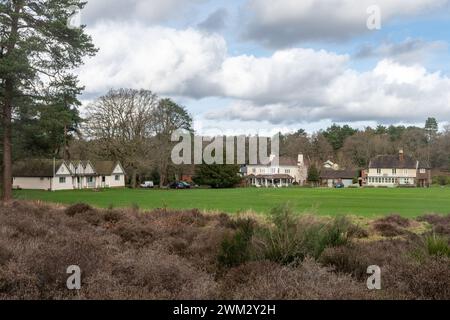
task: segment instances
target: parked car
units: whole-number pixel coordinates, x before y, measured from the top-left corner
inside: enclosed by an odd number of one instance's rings
[[[182,181],[180,182],[174,182],[169,185],[169,188],[174,189],[190,189],[191,186],[187,183]]]
[[[342,183],[337,183],[335,186],[335,188],[340,189],[341,188],[345,188],[345,185]]]
[[[191,187],[192,186],[188,183],[184,181],[179,182],[184,185],[186,189],[190,189]]]
[[[139,186],[142,188],[154,188],[154,184],[153,181],[145,181],[144,183]]]

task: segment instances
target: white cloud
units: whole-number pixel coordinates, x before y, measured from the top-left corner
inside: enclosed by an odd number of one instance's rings
[[[385,122],[420,121],[428,116],[446,119],[450,118],[450,79],[439,73],[431,73],[419,64],[406,65],[387,59],[381,60],[373,70],[362,72],[349,68],[350,57],[322,50],[300,49],[279,50],[269,57],[258,57],[247,55],[229,56],[225,40],[221,36],[193,29],[181,30],[159,27],[146,27],[140,24],[100,24],[90,30],[100,51],[96,57],[89,60],[79,73],[88,95],[103,94],[110,88],[128,87],[150,89],[161,95],[181,96],[194,98],[213,97],[232,99],[232,106],[204,110],[207,119],[230,119],[250,121],[266,121],[278,124],[299,123],[303,121],[317,121],[329,119],[337,121],[381,121]]]
[[[163,94],[183,95],[196,97],[205,95],[205,91],[214,95],[215,89],[208,76],[220,67],[227,51],[225,40],[218,35],[199,32],[193,29],[178,31],[174,29],[159,27],[147,27],[140,24],[122,24],[102,23],[89,30],[95,44],[100,50],[96,57],[89,59],[79,72],[81,81],[86,87],[87,92],[104,92],[110,88],[126,87],[141,88],[150,88],[154,91]]]
[[[206,118],[213,119],[218,118],[239,119],[247,121],[259,120],[267,120],[274,124],[289,123],[299,123],[303,121],[317,121],[328,119],[335,121],[368,121],[393,122],[404,121],[408,122],[420,121],[431,115],[444,120],[450,118],[450,78],[443,76],[439,73],[428,73],[426,69],[418,65],[410,66],[404,66],[390,60],[382,60],[373,70],[363,73],[348,69],[321,87],[320,93],[305,103],[304,99],[293,99],[287,102],[259,104],[249,99],[235,102],[228,108],[218,111],[209,112]],[[308,88],[308,83],[298,83],[299,88]]]
[[[303,40],[339,40],[348,38],[352,36],[368,32],[366,23],[368,18],[367,8],[373,5],[377,5],[381,8],[382,24],[385,24],[395,17],[400,17],[417,15],[443,9],[450,1],[446,0],[338,0],[276,0],[249,0],[246,8],[252,13],[247,17],[248,22],[244,37],[264,44],[271,47],[278,47],[289,46]]]
[[[253,56],[243,56],[231,57],[225,60],[220,71],[217,76],[221,83],[223,94],[230,97],[242,99],[249,99],[265,103],[298,100],[308,101],[321,95],[320,90],[338,75],[344,71],[344,67],[348,60],[347,56],[333,54],[322,50],[316,51],[309,49],[293,49],[289,50],[278,51],[268,58],[257,58]]]

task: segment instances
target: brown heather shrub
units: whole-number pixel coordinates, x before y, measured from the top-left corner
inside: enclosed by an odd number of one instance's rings
[[[72,217],[78,214],[84,213],[90,211],[94,210],[93,209],[91,206],[83,203],[79,203],[70,206],[66,208],[65,212],[67,215]]]
[[[399,227],[395,224],[392,224],[388,222],[375,222],[373,226],[374,230],[382,236],[387,237],[394,237],[406,234],[405,230]]]
[[[284,266],[271,262],[266,261],[249,263],[230,270],[220,282],[220,298],[225,299],[267,299],[271,300],[278,299],[286,299],[290,300],[303,299],[369,299],[375,297],[374,293],[368,292],[365,282],[358,282],[354,280],[349,276],[332,273],[329,269],[322,267],[311,259],[306,259],[296,267]]]
[[[13,254],[9,249],[5,248],[0,242],[0,266],[5,265],[13,256]]]
[[[410,221],[406,218],[403,217],[399,215],[390,215],[388,216],[387,216],[377,220],[376,222],[385,223],[389,224],[394,225],[405,228],[410,226]]]
[[[351,275],[359,280],[367,279],[367,268],[372,265],[377,265],[383,267],[394,261],[401,260],[409,255],[410,252],[417,248],[417,244],[411,240],[395,239],[397,240],[385,240],[370,242],[362,242],[354,243],[348,246],[342,247],[330,248],[325,251],[318,261],[325,266],[333,268],[337,272]]]
[[[387,237],[394,237],[408,234],[408,232],[405,228],[409,227],[411,225],[409,220],[398,215],[391,215],[379,219],[373,222],[373,228],[376,232],[382,236]]]
[[[264,261],[246,262],[239,266],[222,269],[216,262],[224,239],[229,239],[246,225],[244,221],[225,215],[204,215],[197,210],[171,211],[164,209],[145,212],[132,209],[96,209],[83,205],[72,206],[68,208],[40,203],[17,201],[8,206],[0,206],[0,299],[264,299],[364,299],[403,298],[448,299],[449,277],[448,259],[440,256],[431,258],[424,247],[423,238],[417,239],[408,234],[404,240],[394,239],[373,242],[347,241],[352,233],[345,220],[327,221],[321,224],[319,218],[301,217],[301,225],[325,225],[318,238],[308,233],[305,244],[312,245],[319,239],[320,251],[325,248],[317,263],[307,257],[295,265]],[[383,291],[370,293],[366,288],[364,272],[368,264],[382,265]],[[76,293],[66,289],[67,269],[68,265],[80,265],[82,272],[82,289]],[[290,232],[289,215],[276,221],[280,227],[285,226]],[[412,255],[413,249],[420,250],[420,255]],[[315,228],[300,228],[292,230],[307,230]]]
[[[424,222],[423,221],[427,222],[432,225],[434,233],[442,235],[450,236],[450,215],[446,215],[428,214],[430,215],[425,215],[417,218],[417,222],[418,221]]]
[[[412,259],[395,262],[388,265],[383,272],[383,287],[394,293],[397,296],[402,296],[408,299],[431,299],[450,300],[450,258],[446,257],[429,257],[425,260],[420,262]]]

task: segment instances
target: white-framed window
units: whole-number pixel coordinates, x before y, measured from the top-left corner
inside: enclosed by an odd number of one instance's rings
[[[408,173],[408,169],[404,169],[403,172],[406,176]]]
[[[427,173],[426,172],[426,169],[420,169],[420,173],[423,174]]]
[[[397,173],[397,169],[395,168],[392,169],[392,174],[396,175],[395,174]]]
[[[119,181],[120,180],[120,176],[119,175],[115,175],[115,181]]]
[[[379,174],[383,173],[382,172],[382,171],[379,167],[377,170],[378,175]]]
[[[290,174],[290,169],[286,169],[285,172],[286,174]]]
[[[87,177],[87,182],[89,183],[93,183],[94,180],[93,177],[89,176],[91,177]]]
[[[66,182],[66,177],[59,177],[59,183],[61,184],[65,184]]]

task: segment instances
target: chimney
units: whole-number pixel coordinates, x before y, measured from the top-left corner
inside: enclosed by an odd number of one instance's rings
[[[400,149],[399,152],[399,159],[400,161],[404,161],[404,153],[403,149]]]
[[[304,156],[303,154],[299,154],[298,157],[298,165],[300,166],[304,166]]]

